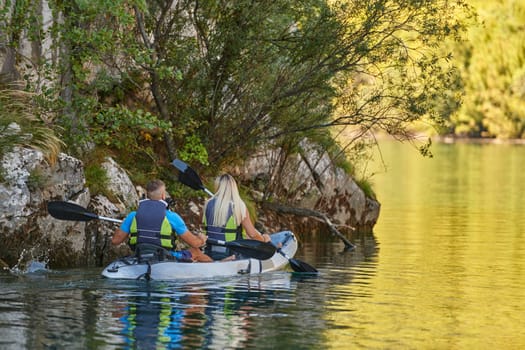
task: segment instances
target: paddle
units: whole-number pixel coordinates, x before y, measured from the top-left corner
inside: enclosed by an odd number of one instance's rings
[[[69,202],[59,201],[49,201],[48,204],[48,211],[52,217],[62,220],[81,221],[89,221],[95,219],[105,220],[121,224],[122,220],[106,217],[100,216],[94,213],[90,212],[81,206],[77,204]]]
[[[204,190],[208,195],[213,196],[213,193],[206,188],[203,184],[199,176],[194,169],[190,167],[184,162],[178,159],[172,160],[172,165],[179,170],[178,180],[185,185],[193,189],[198,190]]]
[[[213,196],[213,193],[204,187],[200,178],[194,169],[181,160],[175,159],[172,163],[179,171],[179,181],[184,184],[196,190],[204,190],[208,195]],[[290,265],[295,272],[300,272],[315,273],[319,272],[315,268],[308,264],[299,260],[292,258],[287,255],[278,247],[277,252],[278,252],[289,261]]]
[[[256,240],[247,239],[243,239],[231,241],[226,242],[226,241],[211,239],[213,238],[208,238],[207,241],[208,244],[219,245],[227,247],[232,250],[240,254],[248,256],[255,259],[261,260],[265,260],[270,258],[274,255],[276,250],[274,246],[270,244]]]
[[[91,212],[79,205],[74,203],[61,201],[50,201],[48,204],[48,211],[51,216],[57,219],[75,221],[88,221],[96,219],[104,220],[121,224],[122,220],[101,216]],[[255,259],[264,260],[269,258],[275,254],[275,246],[255,240],[245,239],[227,242],[208,238],[207,243],[224,246],[229,248],[233,251]]]
[[[276,250],[284,257],[289,261],[290,265],[295,272],[312,273],[318,273],[318,270],[317,270],[312,266],[302,261],[290,257],[279,248]]]

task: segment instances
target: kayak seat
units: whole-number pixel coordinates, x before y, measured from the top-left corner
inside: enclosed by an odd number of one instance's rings
[[[135,256],[137,257],[139,263],[146,262],[156,262],[168,260],[174,260],[174,258],[167,249],[156,245],[146,243],[136,244],[135,252]]]

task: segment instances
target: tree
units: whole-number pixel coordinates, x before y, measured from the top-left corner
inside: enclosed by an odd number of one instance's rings
[[[136,132],[120,110],[145,110],[166,124],[155,122],[150,131],[162,126],[169,159],[183,153],[186,160],[196,160],[204,164],[209,162],[217,167],[241,161],[260,148],[285,146],[291,152],[296,152],[301,139],[326,140],[332,128],[350,127],[358,131],[356,140],[376,127],[403,139],[411,138],[408,127],[411,122],[425,118],[437,123],[448,116],[446,109],[436,107],[437,102],[449,97],[447,91],[455,77],[439,47],[444,38],[458,36],[464,28],[463,19],[470,11],[462,0],[405,1],[399,0],[338,1],[306,0],[290,2],[286,0],[264,1],[188,1],[98,1],[50,2],[57,20],[52,32],[63,55],[54,68],[67,67],[60,73],[66,85],[58,85],[69,114],[77,125],[85,125],[87,131],[103,134],[114,125],[124,125],[123,134]],[[88,138],[97,139],[95,135],[85,132]],[[141,113],[134,118],[143,120]]]
[[[479,11],[479,18],[477,23],[469,29],[469,42],[462,45],[457,45],[453,48],[457,54],[455,60],[460,68],[461,78],[465,93],[464,103],[452,119],[451,127],[453,132],[458,135],[474,137],[495,137],[504,139],[525,137],[525,43],[523,39],[523,24],[525,20],[525,5],[518,1],[473,1]]]
[[[451,112],[437,106],[436,101],[450,99],[448,89],[457,79],[452,66],[446,64],[449,56],[441,52],[438,45],[448,37],[459,36],[464,29],[463,19],[470,9],[463,1],[369,1],[330,3],[323,1],[309,0],[300,2],[278,1],[196,1],[168,1],[151,3],[142,12],[136,9],[137,23],[151,58],[146,69],[152,74],[151,87],[160,111],[166,109],[166,117],[176,125],[185,127],[174,135],[182,146],[188,138],[204,145],[213,165],[244,158],[263,145],[298,142],[306,136],[327,135],[321,129],[342,126],[358,127],[361,135],[376,127],[403,139],[411,138],[408,127],[414,121],[426,118],[440,124]]]

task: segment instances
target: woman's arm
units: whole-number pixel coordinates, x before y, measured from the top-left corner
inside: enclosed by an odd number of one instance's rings
[[[207,255],[202,252],[199,248],[205,244],[207,237],[200,233],[195,235],[188,230],[182,234],[178,236],[187,244],[190,246],[189,250],[191,253],[193,260],[199,262],[213,262],[213,260]]]
[[[262,234],[256,229],[251,221],[250,217],[248,212],[247,212],[242,222],[242,225],[245,231],[249,238],[265,242],[270,242],[271,240],[269,235],[267,234]]]

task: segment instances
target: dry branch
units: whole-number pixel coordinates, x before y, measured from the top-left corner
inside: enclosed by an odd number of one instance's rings
[[[301,208],[293,207],[277,203],[271,202],[263,202],[262,205],[265,208],[271,210],[280,214],[290,214],[298,216],[309,217],[319,220],[325,223],[328,227],[331,233],[335,235],[341,239],[345,245],[345,249],[355,249],[355,245],[350,242],[336,227],[331,221],[326,214],[315,210],[305,208]],[[347,226],[353,230],[355,229],[353,227]]]

